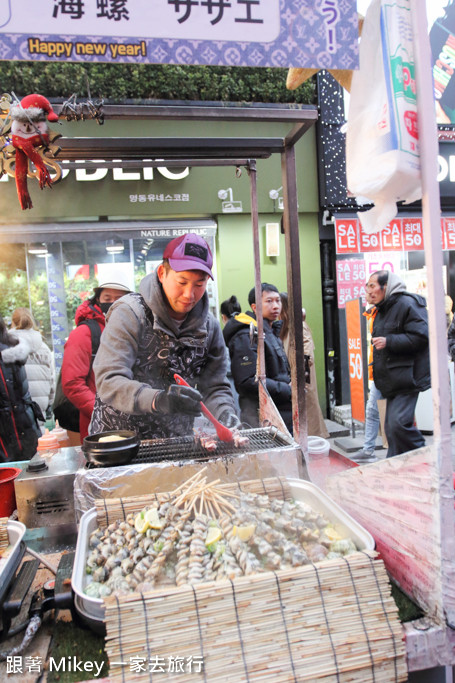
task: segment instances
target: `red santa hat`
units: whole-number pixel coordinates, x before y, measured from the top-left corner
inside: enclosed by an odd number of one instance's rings
[[[54,112],[50,103],[44,96],[37,94],[31,94],[24,97],[18,105],[11,107],[10,112],[12,118],[16,120],[36,120],[42,117],[43,112],[46,112],[48,121],[54,122],[58,121],[58,115]]]

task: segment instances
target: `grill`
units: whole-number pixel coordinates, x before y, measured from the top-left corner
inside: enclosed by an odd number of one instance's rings
[[[279,476],[304,478],[303,456],[300,448],[291,436],[273,426],[242,430],[242,436],[248,436],[249,443],[237,449],[234,444],[217,441],[217,448],[214,452],[205,450],[194,435],[141,441],[138,453],[128,465],[107,467],[99,467],[87,465],[76,472],[74,486],[75,509],[77,519],[94,505],[94,501],[101,498],[124,498],[156,492],[172,490],[193,475],[202,464],[207,468],[206,474],[209,480],[217,480],[227,483]]]
[[[151,463],[171,460],[175,461],[182,460],[206,460],[222,456],[233,456],[246,453],[256,453],[284,447],[294,447],[293,441],[273,427],[242,430],[241,434],[248,437],[249,443],[237,449],[232,442],[228,443],[217,440],[217,449],[213,451],[208,451],[200,445],[198,439],[193,436],[186,436],[162,439],[146,440],[142,441],[137,454],[130,464],[138,464]]]

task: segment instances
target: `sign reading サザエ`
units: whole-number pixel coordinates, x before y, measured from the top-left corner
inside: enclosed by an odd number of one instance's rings
[[[305,67],[351,69],[357,66],[358,25],[355,0],[205,0],[0,0],[0,60],[32,60],[130,62],[246,66]]]

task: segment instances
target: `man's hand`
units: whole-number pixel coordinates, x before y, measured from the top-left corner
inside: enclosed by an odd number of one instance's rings
[[[384,349],[386,346],[386,337],[375,337],[377,338],[372,338],[371,342],[375,349],[380,350],[380,349]]]
[[[176,385],[170,385],[167,391],[162,391],[158,392],[154,401],[154,410],[159,413],[164,414],[184,414],[196,416],[201,414],[200,402],[202,401],[202,396],[195,388]]]
[[[241,429],[241,421],[234,412],[233,414],[230,410],[226,409],[221,414],[218,419],[221,423],[229,429],[233,430],[234,429]]]

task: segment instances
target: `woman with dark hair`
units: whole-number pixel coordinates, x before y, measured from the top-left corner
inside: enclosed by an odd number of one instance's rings
[[[35,454],[38,440],[41,435],[38,419],[44,419],[38,405],[33,402],[28,389],[28,383],[25,368],[25,364],[30,349],[26,342],[13,337],[8,331],[3,319],[0,315],[0,462],[28,460]]]
[[[309,357],[310,377],[310,382],[306,384],[306,406],[308,429],[308,436],[319,436],[325,438],[329,438],[329,433],[325,424],[321,409],[319,403],[317,388],[316,374],[314,362],[314,353],[315,347],[310,328],[306,322],[306,314],[305,309],[302,309],[303,338],[304,342],[304,354]],[[289,311],[288,296],[286,292],[280,293],[282,305],[281,318],[283,324],[280,335],[286,353],[288,356],[289,348]]]
[[[96,348],[99,344],[99,337],[105,326],[105,317],[111,305],[131,290],[123,280],[122,273],[118,273],[111,280],[102,282],[99,286],[94,289],[94,296],[85,301],[77,308],[75,316],[76,328],[72,330],[65,345],[61,376],[63,393],[79,411],[79,432],[66,429],[72,446],[80,445],[87,434],[95,402],[96,389],[94,372],[92,367],[94,358],[92,341],[94,335],[90,326],[96,323],[99,327]]]
[[[232,295],[230,298],[222,302],[220,308],[221,315],[223,324],[226,324],[230,318],[241,312],[241,308],[240,304],[235,295]]]

